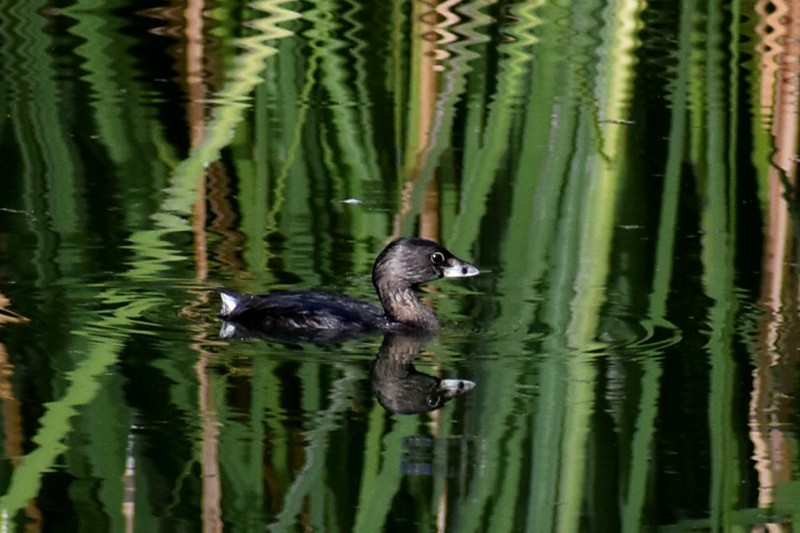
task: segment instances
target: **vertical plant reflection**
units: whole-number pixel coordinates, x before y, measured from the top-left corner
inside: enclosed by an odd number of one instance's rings
[[[798,128],[800,81],[800,7],[796,2],[762,1],[756,3],[759,62],[760,109],[764,119],[755,125],[756,133],[767,133],[769,163],[765,177],[766,185],[766,234],[763,255],[763,277],[760,299],[765,315],[761,322],[750,402],[750,426],[759,484],[758,505],[765,509],[776,504],[776,488],[790,482],[796,458],[795,438],[785,431],[786,424],[797,413],[787,400],[798,385],[798,348],[796,340],[800,323],[796,318],[799,306],[796,260],[798,254],[797,201],[797,150],[800,143]]]
[[[111,530],[186,528],[357,530],[579,530],[587,525],[631,532],[664,525],[713,530],[776,524],[797,513],[795,469],[798,307],[796,208],[800,40],[797,2],[718,3],[599,0],[572,2],[476,0],[365,2],[355,0],[220,2],[192,0],[143,10],[136,3],[77,0],[64,7],[0,0],[4,99],[0,101],[4,152],[12,153],[0,213],[1,290],[40,313],[32,328],[42,346],[0,343],[6,458],[1,526],[40,520],[48,492],[75,481],[59,500],[85,527],[100,515]],[[389,415],[365,390],[373,339],[331,347],[217,341],[213,288],[222,285],[251,292],[312,285],[371,297],[369,266],[386,237],[413,234],[433,238],[488,267],[475,284],[425,294],[446,327],[417,360],[439,375],[452,365],[469,370],[478,384],[468,399],[430,415]],[[759,238],[762,213],[766,222],[762,255],[743,267]],[[408,467],[410,440],[430,455]],[[751,472],[749,446],[754,446],[758,488],[750,489]],[[167,50],[157,68],[144,43]],[[750,393],[747,427],[740,397]],[[0,300],[0,323],[11,314]],[[758,301],[747,292],[760,282]]]

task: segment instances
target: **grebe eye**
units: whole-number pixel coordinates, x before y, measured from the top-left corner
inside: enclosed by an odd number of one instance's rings
[[[445,262],[445,258],[443,254],[440,252],[434,252],[430,257],[432,263],[437,266],[441,265]]]

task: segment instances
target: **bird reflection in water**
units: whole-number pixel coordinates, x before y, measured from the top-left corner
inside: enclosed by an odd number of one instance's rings
[[[371,371],[371,381],[373,390],[380,404],[389,411],[400,414],[411,414],[428,412],[441,408],[447,401],[465,394],[474,388],[475,383],[465,379],[441,379],[435,376],[420,372],[413,366],[413,361],[425,343],[431,337],[410,335],[389,334],[385,337]]]
[[[400,414],[413,414],[430,412],[440,408],[451,399],[464,395],[476,387],[474,382],[461,378],[441,379],[433,375],[422,373],[415,368],[413,362],[426,342],[432,338],[432,334],[408,334],[390,333],[385,335],[377,357],[373,363],[370,375],[372,389],[380,404],[390,412]],[[219,337],[226,340],[242,340],[250,338],[261,338],[265,340],[291,343],[320,341],[320,338],[288,338],[276,336],[274,332],[264,332],[257,329],[248,328],[234,322],[222,321]]]

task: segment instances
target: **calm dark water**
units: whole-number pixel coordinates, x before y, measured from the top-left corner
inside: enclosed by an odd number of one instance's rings
[[[2,76],[0,103],[0,401],[0,519],[9,530],[342,530],[559,531],[792,529],[798,520],[798,299],[795,182],[798,163],[798,40],[790,3],[603,2],[545,3],[298,2],[62,3],[0,1]],[[444,325],[430,340],[374,336],[324,344],[222,336],[217,288],[261,293],[269,289],[321,288],[377,302],[369,279],[373,259],[390,239],[407,234],[434,239],[483,269],[480,277],[427,284],[422,295]],[[391,393],[411,379],[430,384],[434,378],[472,380],[474,389],[430,412],[410,414],[414,398]]]

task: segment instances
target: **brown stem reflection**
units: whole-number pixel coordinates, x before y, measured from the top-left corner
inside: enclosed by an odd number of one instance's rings
[[[756,367],[753,372],[753,390],[750,403],[750,435],[754,445],[759,484],[758,506],[767,507],[774,503],[773,487],[792,480],[796,452],[793,448],[791,437],[785,430],[795,413],[800,327],[797,317],[800,310],[800,285],[797,280],[798,233],[792,218],[796,205],[798,129],[800,82],[800,3],[792,0],[761,0],[755,5],[759,21],[756,30],[761,40],[757,48],[761,55],[761,114],[770,119],[770,133],[775,147],[769,171],[767,218],[760,302],[767,314],[761,324],[756,355]]]
[[[460,22],[460,18],[452,10],[461,0],[448,0],[443,2],[418,0],[412,3],[413,39],[411,54],[411,63],[415,65],[419,75],[414,77],[417,86],[411,88],[415,95],[412,99],[417,105],[409,106],[409,110],[414,108],[417,112],[416,117],[409,117],[410,131],[406,153],[405,172],[406,181],[401,192],[401,203],[399,212],[395,218],[392,230],[392,238],[399,237],[405,220],[413,208],[414,191],[421,175],[428,162],[429,155],[434,146],[437,127],[441,125],[441,111],[437,111],[437,101],[440,95],[440,74],[444,67],[440,62],[451,56],[445,47],[456,39],[455,35],[448,29]],[[428,215],[431,202],[428,196],[433,194],[438,218],[438,192],[435,184],[431,183],[426,190],[425,209],[422,223],[429,228],[424,228],[421,236],[438,241],[438,224],[434,224],[434,233],[429,233],[432,220]]]
[[[196,370],[198,382],[198,409],[201,417],[202,437],[201,445],[202,497],[203,532],[218,532],[223,530],[221,498],[222,491],[218,457],[219,449],[219,421],[216,411],[210,374],[207,370],[210,354],[204,348],[206,333],[200,328],[193,337],[194,342],[192,346],[199,354]],[[190,126],[190,142],[193,148],[202,142],[205,132],[205,81],[203,77],[203,69],[205,45],[203,31],[203,13],[206,3],[202,0],[188,0],[185,12],[186,57],[186,82],[188,94],[188,122]],[[206,221],[206,175],[202,175],[197,189],[197,196],[194,204],[192,225],[194,236],[196,281],[205,281],[208,276]],[[205,304],[209,295],[204,291],[199,291],[196,296],[198,300],[192,306]],[[209,166],[209,173],[220,166],[217,162]]]
[[[207,113],[206,95],[210,92],[209,85],[213,85],[220,64],[211,64],[206,50],[215,48],[208,43],[209,38],[205,33],[205,22],[204,13],[210,8],[204,0],[186,0],[170,7],[152,11],[153,15],[166,21],[169,35],[174,35],[178,43],[171,51],[176,60],[176,69],[179,73],[178,80],[186,94],[186,113],[189,141],[192,147],[199,145],[206,135]],[[202,474],[202,513],[203,531],[222,531],[221,482],[219,472],[218,450],[219,423],[214,401],[212,377],[206,369],[211,356],[206,347],[210,344],[201,321],[193,321],[195,331],[191,348],[198,353],[198,360],[195,368],[198,385],[198,409],[202,429],[200,457]],[[223,167],[217,163],[208,166],[206,173],[197,176],[196,196],[192,209],[192,222],[196,281],[203,282],[208,278],[208,249],[206,228],[207,212],[207,180],[211,175],[224,173]],[[181,313],[182,316],[193,317],[201,316],[207,306],[209,293],[202,291],[191,291],[193,299],[188,301]]]
[[[4,457],[8,457],[14,468],[18,467],[24,454],[23,448],[24,434],[20,401],[15,397],[13,384],[14,366],[11,362],[7,351],[4,345],[0,342],[0,402],[2,402],[2,408],[3,431],[5,436],[3,448]],[[0,292],[0,326],[7,324],[23,324],[30,321],[26,318],[16,313],[10,309],[10,301]],[[42,517],[41,512],[36,505],[36,500],[31,500],[25,508],[26,518],[32,530],[41,528]]]
[[[410,147],[406,150],[407,180],[403,186],[400,209],[394,220],[391,238],[399,237],[406,218],[413,208],[414,188],[421,186],[419,179],[426,165],[433,146],[437,121],[437,99],[440,93],[439,80],[443,68],[441,61],[450,56],[445,47],[457,38],[449,29],[459,23],[461,18],[452,10],[461,0],[417,0],[412,3],[413,36],[412,60],[419,70],[418,83],[416,90],[418,115],[415,119],[415,127],[410,129],[417,132],[414,139],[409,138]],[[421,217],[420,237],[440,241],[440,206],[439,181],[435,173],[424,191],[424,201]],[[440,530],[445,528],[444,512],[447,502],[446,489],[440,498],[437,525]],[[439,435],[441,428],[440,414],[434,411],[431,415],[432,434]]]

